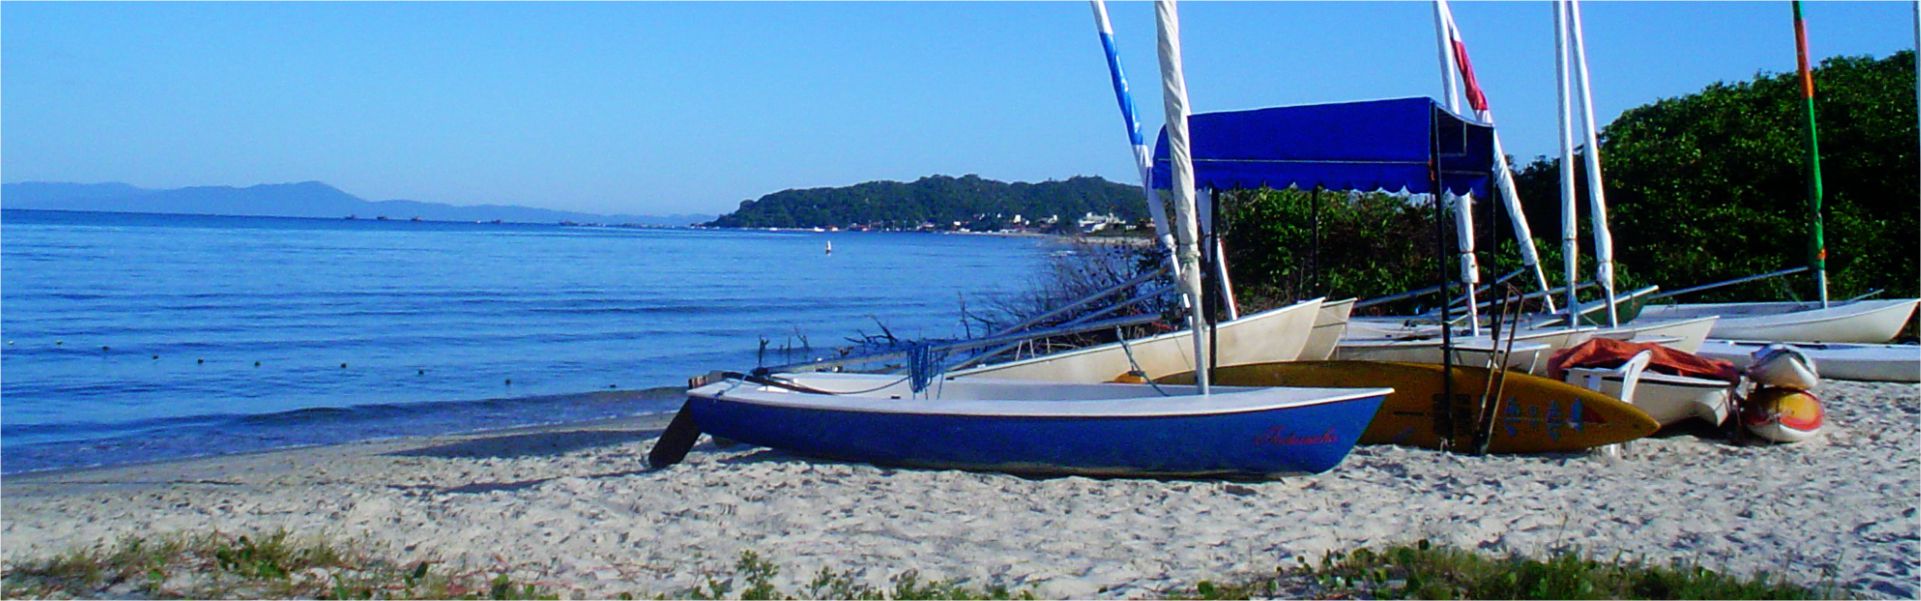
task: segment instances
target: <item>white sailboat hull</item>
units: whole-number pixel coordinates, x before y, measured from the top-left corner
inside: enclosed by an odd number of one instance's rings
[[[1350,337],[1342,340],[1334,353],[1335,361],[1385,361],[1436,364],[1443,363],[1442,341],[1438,338],[1407,339]],[[1475,337],[1461,336],[1453,339],[1453,361],[1455,365],[1485,367],[1493,361],[1496,350],[1507,351],[1508,345],[1504,338],[1497,347],[1492,339],[1486,336]],[[1552,347],[1547,344],[1516,339],[1504,364],[1508,368],[1532,373],[1545,368],[1547,356],[1552,353]]]
[[[1834,379],[1921,383],[1921,346],[1909,344],[1798,343],[1793,345],[1811,359],[1822,377]],[[1696,353],[1703,356],[1732,362],[1738,367],[1745,369],[1751,361],[1753,353],[1771,343],[1763,341],[1710,340]]]
[[[1718,321],[1718,317],[1713,315],[1682,319],[1668,319],[1650,318],[1644,314],[1632,322],[1615,328],[1604,328],[1596,331],[1593,336],[1633,342],[1655,341],[1666,347],[1689,353],[1696,353]]]
[[[1670,319],[1715,315],[1721,316],[1710,333],[1711,338],[1734,340],[1761,340],[1783,342],[1820,342],[1885,343],[1896,337],[1914,314],[1921,299],[1889,299],[1885,300],[1864,300],[1831,304],[1827,309],[1808,304],[1787,302],[1692,304],[1644,307],[1641,316]]]
[[[1664,427],[1689,419],[1698,418],[1717,425],[1722,423],[1732,414],[1731,384],[1727,381],[1665,374],[1648,371],[1642,373],[1635,389],[1632,405],[1642,410]],[[1570,368],[1564,378],[1567,383],[1585,387],[1589,376],[1601,373],[1598,392],[1620,399],[1622,377],[1611,370],[1592,368]]]
[[[1150,380],[1177,373],[1194,371],[1191,333],[1183,330],[1120,343],[1112,343],[1002,363],[985,365],[948,373],[949,378],[986,377],[1000,379],[1078,383],[1110,382],[1134,370],[1137,364]],[[1295,360],[1301,355],[1320,313],[1322,299],[1315,299],[1217,324],[1215,332],[1218,337],[1218,366]]]
[[[1352,298],[1328,303],[1324,303],[1321,307],[1312,331],[1298,359],[1304,361],[1321,361],[1329,359],[1334,353],[1339,342],[1348,329],[1352,309],[1357,299]]]

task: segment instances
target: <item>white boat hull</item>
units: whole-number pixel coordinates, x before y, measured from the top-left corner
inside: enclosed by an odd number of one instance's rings
[[[1111,382],[1139,368],[1149,380],[1195,370],[1192,357],[1193,345],[1190,332],[1183,330],[1120,343],[1112,343],[950,372],[948,378],[985,377],[1000,379],[1075,383]],[[1222,366],[1296,360],[1307,343],[1319,315],[1322,299],[1315,299],[1217,324],[1215,331],[1218,341],[1217,363]]]
[[[1342,340],[1334,354],[1335,361],[1384,361],[1436,364],[1443,363],[1442,341],[1438,338],[1409,339],[1348,337]],[[1496,349],[1505,352],[1509,350],[1505,339],[1496,347],[1493,340],[1486,336],[1474,337],[1462,336],[1453,339],[1453,361],[1455,365],[1485,367],[1492,362]],[[1504,364],[1507,368],[1532,373],[1545,368],[1547,356],[1552,352],[1550,346],[1544,343],[1516,340]]]
[[[1896,337],[1914,314],[1921,299],[1889,299],[1885,300],[1864,300],[1830,304],[1826,309],[1804,303],[1733,303],[1650,306],[1643,309],[1642,316],[1671,319],[1712,315],[1721,316],[1709,335],[1713,338],[1735,340],[1760,340],[1782,342],[1818,342],[1885,343]]]
[[[1820,375],[1825,378],[1834,379],[1921,383],[1921,346],[1905,344],[1795,343],[1793,345],[1812,360]],[[1752,359],[1751,354],[1771,343],[1764,341],[1708,340],[1697,354],[1708,357],[1732,362],[1738,367],[1745,369]]]
[[[1714,315],[1681,319],[1669,319],[1649,318],[1644,314],[1631,322],[1615,328],[1604,328],[1596,331],[1593,336],[1633,342],[1657,342],[1666,347],[1689,353],[1696,353],[1720,318]]]
[[[1645,412],[1664,427],[1689,419],[1698,418],[1717,425],[1726,421],[1732,413],[1731,384],[1727,381],[1674,375],[1644,371],[1637,384],[1631,404]],[[1617,398],[1621,397],[1622,377],[1611,370],[1592,368],[1570,368],[1564,379],[1570,384],[1586,387],[1589,375],[1600,375],[1599,392]]]
[[[1357,299],[1352,298],[1323,304],[1320,309],[1312,331],[1297,360],[1306,361],[1322,361],[1331,358],[1340,340],[1347,331],[1352,309]]]

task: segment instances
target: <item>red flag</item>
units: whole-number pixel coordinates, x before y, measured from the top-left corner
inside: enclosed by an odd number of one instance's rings
[[[1464,86],[1464,93],[1471,108],[1478,112],[1484,112],[1488,110],[1488,104],[1483,92],[1477,82],[1465,45],[1460,39],[1450,24],[1449,32],[1457,64],[1461,73]]]

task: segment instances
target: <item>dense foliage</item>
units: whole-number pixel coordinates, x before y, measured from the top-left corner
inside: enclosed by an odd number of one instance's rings
[[[1669,290],[1809,264],[1805,109],[1795,74],[1763,74],[1749,82],[1712,85],[1694,94],[1628,110],[1601,132],[1604,178],[1620,291],[1656,283]],[[1815,72],[1831,297],[1840,299],[1882,288],[1886,297],[1917,295],[1921,200],[1918,183],[1914,52],[1905,51],[1884,59],[1838,58],[1825,61]],[[1298,190],[1235,193],[1226,199],[1228,260],[1240,295],[1249,306],[1321,295],[1371,297],[1431,286],[1438,280],[1433,209],[1390,196],[1324,193],[1320,201],[1318,258],[1314,250],[1311,195]],[[1559,171],[1555,163],[1542,157],[1519,172],[1517,182],[1550,282],[1560,280]],[[1477,245],[1485,282],[1520,268],[1507,216],[1494,214],[1496,201],[1476,206]],[[1813,277],[1801,275],[1715,290],[1685,300],[1813,299]],[[1582,278],[1593,278],[1593,243],[1587,229],[1585,174],[1577,173]],[[1320,283],[1313,282],[1314,259],[1319,258]],[[1515,282],[1533,292],[1529,277]]]
[[[1806,143],[1808,125],[1797,74],[1763,74],[1748,83],[1716,83],[1697,93],[1628,110],[1601,131],[1603,175],[1617,259],[1644,280],[1672,289],[1809,264],[1810,248]],[[1831,296],[1842,298],[1884,288],[1888,297],[1917,295],[1917,239],[1921,217],[1914,52],[1904,51],[1882,59],[1847,57],[1825,60],[1814,73],[1824,195],[1824,218]],[[1536,234],[1559,232],[1559,171],[1554,162],[1541,157],[1518,174],[1517,183]],[[1701,299],[1809,299],[1815,296],[1812,277],[1792,276],[1703,294]],[[1587,222],[1584,175],[1580,176],[1580,218]],[[1592,250],[1584,229],[1581,248]]]
[[[1435,259],[1436,236],[1432,203],[1410,203],[1408,198],[1384,194],[1314,193],[1291,188],[1286,190],[1240,191],[1223,196],[1225,247],[1238,301],[1250,310],[1282,305],[1295,299],[1316,297],[1378,296],[1430,285],[1437,281],[1440,266]]]
[[[708,224],[717,227],[846,227],[860,225],[888,229],[916,229],[926,222],[944,226],[960,221],[963,225],[989,221],[996,225],[1017,215],[1033,221],[1056,215],[1068,223],[1088,212],[1113,215],[1129,221],[1143,218],[1146,210],[1139,186],[1118,184],[1096,177],[1075,177],[1060,181],[1006,183],[970,175],[958,177],[934,175],[911,182],[876,181],[838,188],[789,189],[742,202],[737,210]]]

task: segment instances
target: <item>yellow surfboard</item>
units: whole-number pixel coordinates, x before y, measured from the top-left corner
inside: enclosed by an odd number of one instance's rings
[[[1225,386],[1389,387],[1396,391],[1388,396],[1360,441],[1365,444],[1394,444],[1439,449],[1445,439],[1450,450],[1471,452],[1475,427],[1491,371],[1486,368],[1456,366],[1452,370],[1453,402],[1444,401],[1442,367],[1436,364],[1354,361],[1318,361],[1255,364],[1216,368],[1213,383]],[[1558,381],[1511,371],[1507,374],[1488,447],[1489,453],[1538,453],[1569,452],[1637,439],[1655,432],[1660,425],[1640,409],[1606,395]],[[1166,383],[1192,383],[1194,374],[1187,372],[1160,379]]]

